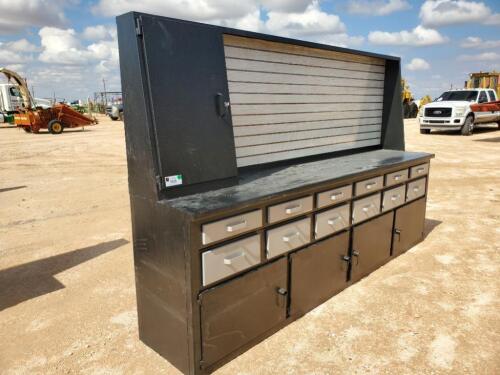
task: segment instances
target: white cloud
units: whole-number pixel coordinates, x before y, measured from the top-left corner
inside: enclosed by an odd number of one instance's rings
[[[95,25],[97,26],[92,26],[86,27],[82,33],[83,38],[87,40],[97,40],[112,39],[114,34],[116,33],[116,29],[113,27],[109,27],[102,25]]]
[[[266,27],[269,32],[285,36],[301,37],[308,36],[315,36],[325,34],[337,34],[345,32],[346,28],[337,15],[324,12],[321,10],[318,1],[313,1],[306,9],[303,13],[288,13],[273,11],[268,12],[268,19],[266,22]]]
[[[364,37],[360,36],[350,36],[345,33],[336,34],[328,35],[318,41],[320,43],[325,44],[342,47],[358,47],[362,45],[364,41]]]
[[[32,60],[33,58],[33,52],[38,51],[38,47],[32,44],[25,39],[20,39],[20,40],[2,43],[0,41],[0,65],[23,64]]]
[[[98,63],[105,60],[118,60],[118,53],[116,40],[105,41],[101,41],[85,46],[80,42],[74,29],[63,29],[48,27],[44,27],[39,32],[42,47],[42,51],[39,57],[40,61],[47,63],[66,65],[84,65],[94,63]]]
[[[461,46],[461,47],[466,48],[488,49],[500,47],[500,40],[482,40],[481,38],[477,37],[467,37],[466,39],[462,41]]]
[[[478,23],[494,25],[500,25],[500,14],[492,11],[485,3],[472,1],[458,0],[426,0],[422,6],[420,12],[420,17],[423,25],[432,28],[455,24],[474,23]]]
[[[311,0],[263,0],[259,2],[255,1],[257,3],[261,3],[262,7],[269,11],[295,12],[301,12],[305,10],[307,6],[311,3]]]
[[[91,10],[95,15],[102,16],[114,16],[131,11],[138,11],[177,18],[201,21],[236,18],[242,17],[258,9],[258,1],[212,0],[143,0],[139,1],[133,0],[100,0]]]
[[[492,52],[485,52],[485,53],[470,55],[463,55],[459,56],[459,59],[463,61],[500,61],[500,53]]]
[[[386,45],[397,45],[420,46],[426,46],[447,43],[448,38],[440,34],[437,30],[429,29],[420,25],[410,31],[404,30],[403,31],[395,32],[373,31],[369,33],[368,38],[369,41],[375,44]]]
[[[21,1],[5,0],[0,0],[0,34],[7,34],[16,33],[30,27],[38,27],[47,25],[58,26],[64,25],[66,21],[64,14],[65,1],[61,0],[25,0]]]
[[[427,70],[430,69],[430,65],[428,62],[421,58],[413,58],[410,62],[410,63],[406,65],[406,68],[411,71]]]
[[[375,1],[361,0],[350,0],[347,7],[348,12],[354,14],[370,15],[381,16],[390,14],[396,12],[406,10],[412,8],[409,2],[405,0],[379,0]]]

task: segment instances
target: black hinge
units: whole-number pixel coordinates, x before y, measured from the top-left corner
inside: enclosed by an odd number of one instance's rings
[[[135,22],[136,28],[136,34],[138,37],[142,37],[143,33],[143,30],[141,18],[136,18]]]
[[[163,188],[162,180],[161,176],[157,175],[155,177],[157,186],[159,191],[161,191]]]
[[[202,298],[203,294],[199,294],[197,298],[197,301],[200,306],[202,303]]]

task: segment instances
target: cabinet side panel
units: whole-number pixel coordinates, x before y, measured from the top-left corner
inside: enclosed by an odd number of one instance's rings
[[[382,149],[403,150],[405,149],[404,135],[404,128],[402,102],[401,85],[401,78],[400,61],[393,61],[387,60],[386,65],[384,91],[383,111],[382,122]]]

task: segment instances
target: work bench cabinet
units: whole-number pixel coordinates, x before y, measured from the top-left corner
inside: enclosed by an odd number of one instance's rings
[[[399,59],[391,57],[225,28],[130,12],[117,18],[124,105],[134,250],[139,331],[140,339],[186,374],[208,374],[423,240],[431,154],[404,151]]]

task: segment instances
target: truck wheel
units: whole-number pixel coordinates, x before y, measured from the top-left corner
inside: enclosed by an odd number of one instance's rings
[[[32,133],[32,131],[31,127],[27,126],[22,127],[22,129],[27,133]]]
[[[430,134],[431,130],[429,129],[420,129],[420,133],[423,134]]]
[[[119,115],[119,120],[122,121],[123,121],[123,112],[120,112]]]
[[[48,125],[48,129],[51,134],[60,134],[62,133],[64,128],[62,124],[57,120],[51,120]]]
[[[465,121],[464,124],[461,129],[461,134],[465,136],[469,136],[472,135],[474,123],[473,118],[472,116],[468,116]]]

